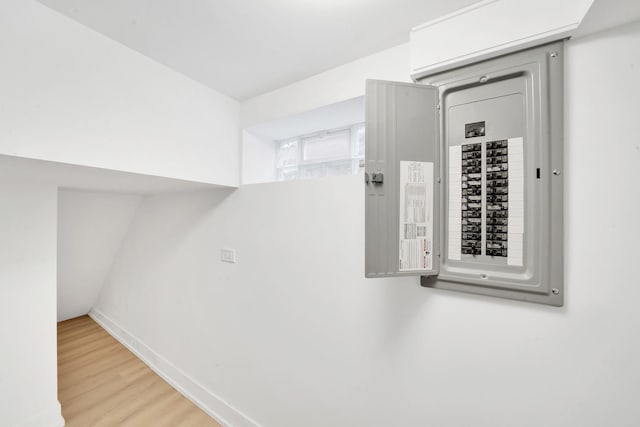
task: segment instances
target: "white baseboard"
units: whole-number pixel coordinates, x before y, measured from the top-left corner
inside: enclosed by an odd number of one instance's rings
[[[116,339],[131,351],[161,377],[179,392],[217,421],[226,427],[260,427],[259,424],[232,406],[187,375],[177,367],[150,348],[135,336],[119,325],[105,314],[94,308],[89,312],[89,316],[99,324]]]
[[[35,415],[25,421],[18,424],[14,427],[64,427],[65,421],[62,416],[60,403],[57,400],[50,408]]]

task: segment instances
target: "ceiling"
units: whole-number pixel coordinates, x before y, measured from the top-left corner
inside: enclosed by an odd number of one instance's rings
[[[407,42],[412,27],[478,1],[475,0],[206,0],[38,0],[43,4],[203,84],[238,100],[245,100],[365,56]]]

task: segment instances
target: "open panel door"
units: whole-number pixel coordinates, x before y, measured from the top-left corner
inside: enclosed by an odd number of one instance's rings
[[[440,174],[438,90],[435,86],[372,80],[367,80],[366,89],[365,216],[365,277],[414,276],[438,275],[440,261],[439,196]]]

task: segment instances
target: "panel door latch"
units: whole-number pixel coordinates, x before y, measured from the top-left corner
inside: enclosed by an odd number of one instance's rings
[[[384,180],[383,173],[381,172],[375,172],[377,173],[372,173],[371,178],[371,182],[375,184],[382,184]]]

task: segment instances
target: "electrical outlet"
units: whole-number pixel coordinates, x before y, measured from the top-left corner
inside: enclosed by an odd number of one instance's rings
[[[235,263],[236,261],[236,253],[234,249],[224,248],[222,249],[221,250],[221,260],[224,262]]]

